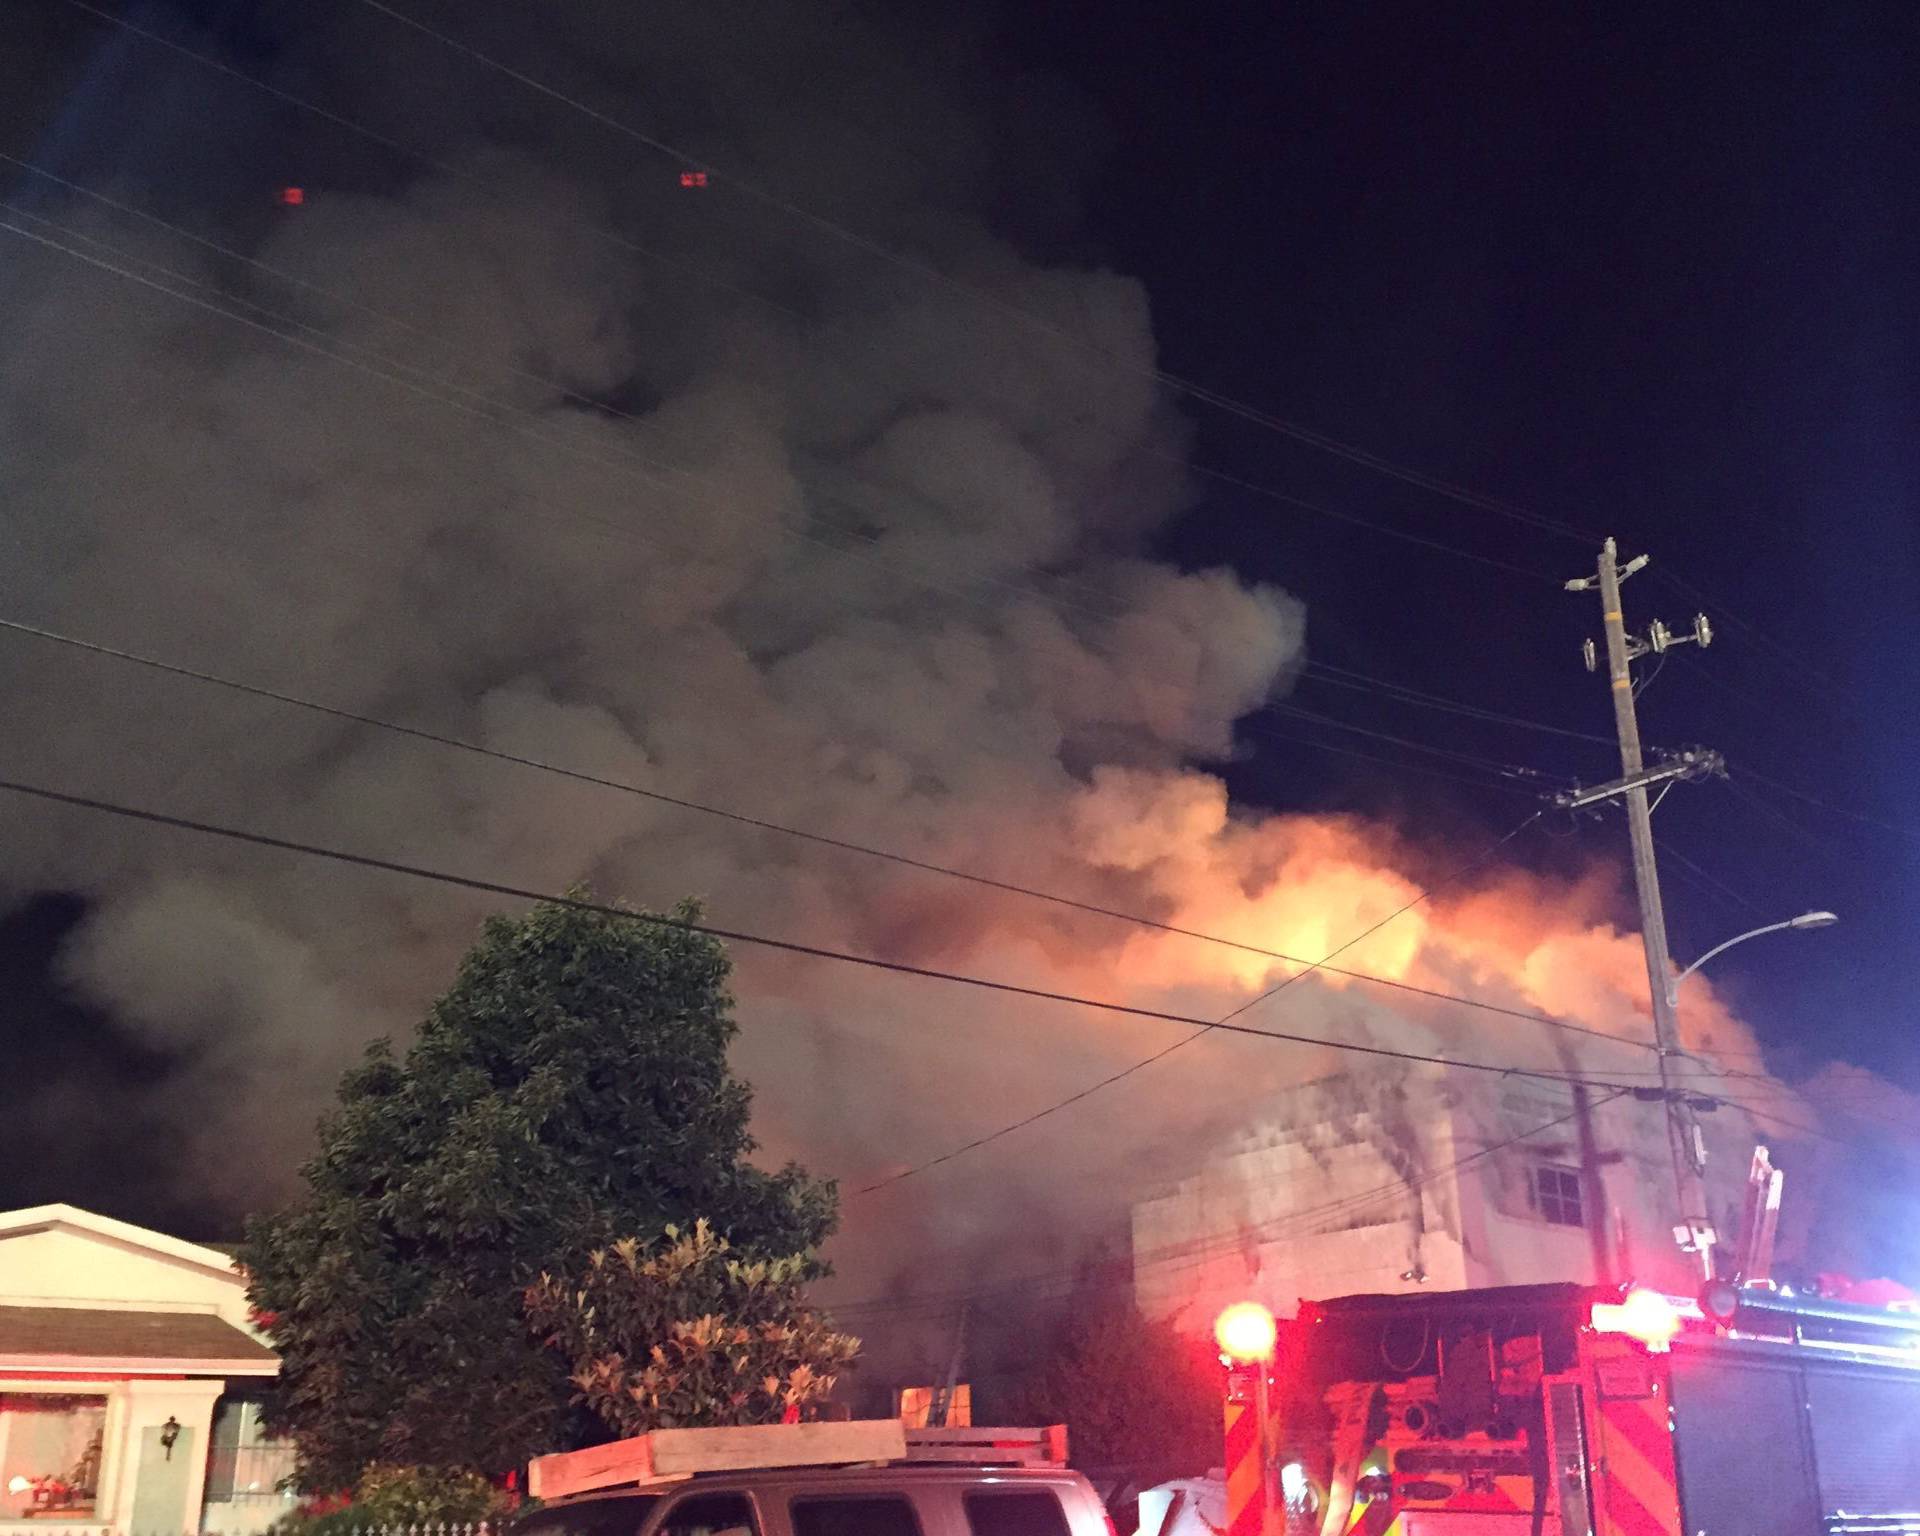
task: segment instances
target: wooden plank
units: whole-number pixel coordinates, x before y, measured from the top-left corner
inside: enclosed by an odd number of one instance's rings
[[[893,1460],[906,1456],[905,1431],[897,1419],[886,1419],[656,1431],[651,1437],[654,1474]]]
[[[703,1472],[757,1468],[895,1460],[906,1456],[905,1432],[896,1419],[662,1430],[579,1451],[534,1458],[529,1466],[528,1489],[535,1498],[550,1499],[612,1487],[664,1481]]]
[[[528,1491],[535,1498],[550,1499],[612,1486],[645,1481],[656,1475],[649,1436],[638,1436],[570,1453],[556,1453],[534,1458],[529,1464]]]

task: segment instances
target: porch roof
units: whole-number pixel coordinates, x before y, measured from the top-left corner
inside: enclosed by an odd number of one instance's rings
[[[0,1305],[0,1374],[97,1371],[130,1374],[237,1375],[276,1375],[280,1362],[274,1352],[231,1323],[205,1312],[104,1309],[87,1307]]]

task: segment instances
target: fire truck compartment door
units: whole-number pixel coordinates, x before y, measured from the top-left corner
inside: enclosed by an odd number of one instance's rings
[[[1920,1373],[1901,1367],[1809,1361],[1805,1367],[1806,1402],[1824,1511],[1844,1511],[1881,1517],[1916,1509],[1916,1479],[1920,1472]]]
[[[1532,1529],[1530,1514],[1447,1511],[1407,1511],[1400,1516],[1399,1527],[1408,1536],[1528,1536]],[[1560,1536],[1559,1522],[1550,1516],[1545,1523],[1543,1536]]]
[[[1676,1350],[1672,1362],[1672,1403],[1675,1447],[1684,1530],[1690,1536],[1809,1536],[1824,1529],[1801,1406],[1802,1378],[1794,1363],[1717,1351]]]

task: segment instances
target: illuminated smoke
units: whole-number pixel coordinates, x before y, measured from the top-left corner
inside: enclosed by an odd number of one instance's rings
[[[1234,723],[1302,659],[1306,610],[1294,595],[1146,559],[1145,538],[1185,505],[1181,423],[1147,382],[1156,354],[1140,285],[1106,271],[1035,264],[984,222],[996,151],[972,101],[1001,89],[957,37],[935,84],[892,41],[837,26],[827,47],[806,10],[683,8],[573,7],[522,54],[520,6],[463,7],[459,23],[497,51],[547,59],[568,84],[914,251],[1113,358],[1109,362],[708,186],[694,205],[676,170],[512,93],[357,17],[281,60],[286,77],[478,178],[367,171],[372,150],[309,124],[315,165],[357,170],[342,186],[303,170],[299,206],[213,221],[263,260],[429,332],[430,338],[54,197],[37,207],[100,238],[298,317],[310,339],[459,398],[504,400],[541,443],[51,254],[7,247],[3,492],[14,554],[0,569],[0,608],[50,626],[649,786],[1300,956],[1318,957],[1409,901],[1422,874],[1468,853],[1350,818],[1266,816],[1229,806],[1220,780],[1186,765],[1232,751]],[[1213,1018],[1289,974],[1284,963],[908,871],[12,638],[0,650],[11,765],[20,775],[168,810],[555,891],[574,881],[657,908],[693,892],[723,924]],[[311,1118],[362,1043],[416,1019],[493,903],[457,892],[6,802],[4,881],[87,892],[97,915],[66,958],[75,982],[160,1041],[192,1043],[193,1069],[169,1106],[193,1141],[180,1176],[227,1213],[285,1193]],[[765,1147],[859,1184],[915,1164],[1168,1044],[1170,1026],[741,952],[741,1067],[755,1084]],[[1259,1109],[1264,1094],[1343,1064],[1332,1052],[1217,1035],[1032,1131],[850,1207],[839,1261],[854,1290],[963,1283],[951,1254],[1018,1254],[1020,1269],[1072,1260],[1128,1188]],[[1500,872],[1397,919],[1338,963],[1645,1038],[1644,973],[1605,879],[1572,887]],[[1565,1069],[1605,1046],[1324,974],[1247,1018],[1272,1028]],[[1072,114],[1035,120],[1023,169],[1045,182],[1078,161],[1087,125]],[[1745,1030],[1697,983],[1685,1010],[1694,1043],[1751,1050]],[[864,112],[893,134],[850,178],[848,154]],[[280,169],[223,189],[236,211]],[[150,205],[158,167],[116,188]]]

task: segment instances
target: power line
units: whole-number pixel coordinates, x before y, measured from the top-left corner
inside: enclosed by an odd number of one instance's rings
[[[1354,691],[1375,693],[1405,704],[1447,712],[1483,722],[1502,724],[1574,740],[1611,747],[1616,744],[1608,737],[1511,715],[1424,692],[1406,685],[1375,678],[1327,663],[1309,660],[1305,669],[1305,677],[1320,684]]]
[[[285,270],[242,251],[2,151],[0,160],[125,216],[142,221],[201,248],[265,274],[274,279],[456,352],[462,350],[434,331],[348,294]],[[374,347],[349,342],[320,327],[238,295],[220,285],[169,268],[15,204],[0,200],[0,208],[135,262],[174,281],[216,294],[219,298],[353,352],[359,352],[495,410],[528,419],[537,419],[537,410],[465,386]],[[484,362],[552,390],[561,401],[627,422],[650,436],[661,430],[657,423],[636,412],[572,388],[563,381],[512,359],[486,358]],[[1099,609],[1061,597],[1060,587],[1068,587],[1110,600],[1111,594],[1096,591],[1090,584],[1054,573],[1044,589],[983,572],[978,579],[1022,591],[1030,591],[1107,623],[1115,617],[1114,608]],[[866,487],[908,498],[947,514],[963,515],[960,509],[894,479],[838,464],[833,472]],[[845,498],[808,489],[820,504],[857,512],[861,509]],[[709,478],[681,465],[664,461],[639,460],[693,480]],[[878,544],[881,536],[848,529],[847,536]]]
[[[481,405],[473,405],[459,399],[452,399],[434,389],[390,372],[340,352],[330,346],[326,346],[285,332],[273,324],[227,309],[218,303],[210,303],[206,300],[168,286],[163,282],[158,282],[149,276],[143,276],[117,264],[73,248],[27,228],[0,221],[0,228],[27,239],[67,256],[117,276],[125,278],[170,298],[188,303],[222,319],[247,326],[253,330],[260,330],[291,346],[315,353],[330,360],[360,372],[367,372],[402,388],[411,394],[435,401],[473,419],[483,420],[494,426],[504,424],[520,436],[549,448],[569,453],[601,467],[629,474],[640,474],[633,465],[650,470],[661,470],[696,480],[701,480],[701,476],[682,468],[632,453],[620,453],[620,457],[632,461],[632,465],[618,465],[595,453],[589,453],[571,442],[545,434],[525,424],[517,424],[511,420],[503,420],[494,412],[498,409],[506,409],[499,402],[484,396],[479,396],[467,389],[462,392],[472,399],[478,399]],[[1351,747],[1344,747],[1282,732],[1276,732],[1264,726],[1242,722],[1239,729],[1259,733],[1277,741],[1285,741],[1334,755],[1347,756],[1391,766],[1400,772],[1410,772],[1438,780],[1451,781],[1479,789],[1491,789],[1497,793],[1522,793],[1510,787],[1489,781],[1470,778],[1426,768],[1391,758],[1387,758],[1369,753],[1362,753]],[[1373,736],[1383,741],[1418,751],[1427,751],[1478,768],[1482,768],[1508,780],[1517,776],[1533,776],[1524,770],[1515,770],[1511,764],[1503,764],[1491,758],[1482,758],[1464,753],[1453,753],[1447,749],[1435,749],[1422,743],[1414,743],[1402,737],[1368,730],[1362,726],[1353,726],[1344,722],[1336,722],[1327,716],[1317,716],[1308,710],[1302,710],[1302,716],[1345,730]],[[600,518],[596,518],[573,507],[567,507],[566,514],[597,526],[615,534],[625,534],[631,538],[638,538],[646,543],[657,543],[657,540],[649,540],[645,534],[639,534],[619,524],[609,524]],[[851,555],[856,559],[874,564],[887,564],[884,558],[876,555],[861,555],[856,551],[850,551],[803,530],[792,530],[798,538],[821,543],[836,555]],[[313,326],[305,326],[297,321],[290,321],[267,308],[247,300],[236,300],[217,287],[210,290],[231,303],[241,303],[253,310],[286,323],[298,324],[310,332],[318,329]],[[641,474],[640,478],[649,488],[673,495],[676,491],[660,481],[655,474]],[[964,601],[970,601],[969,594],[931,580],[920,573],[920,579],[933,588],[942,589]],[[1088,637],[1077,637],[1077,642],[1100,655],[1110,655],[1106,649]],[[192,285],[207,289],[207,285],[189,276],[176,275],[160,267],[156,267],[157,271]],[[990,575],[982,579],[1000,586],[1006,586],[1023,591],[1030,591]],[[24,217],[30,217],[41,223],[52,223],[30,213]],[[76,237],[94,244],[101,244],[82,234]],[[432,378],[432,374],[426,374],[418,369],[408,369],[427,378]],[[1034,593],[1045,598],[1047,593]],[[155,263],[141,263],[151,267]],[[114,250],[109,245],[107,250]],[[61,228],[59,224],[53,228]],[[1523,795],[1531,799],[1530,795]],[[438,384],[439,380],[433,380]]]
[[[1291,1044],[1323,1047],[1355,1054],[1553,1082],[1592,1081],[1536,1068],[1468,1060],[1355,1042],[1333,1040],[1222,1022],[826,948],[512,885],[145,809],[11,779],[0,779],[0,790],[129,820],[408,877],[515,900],[543,903],[762,948],[896,974],[1163,1022],[1192,1025]]]
[[[338,112],[291,92],[188,46],[82,0],[66,0],[69,6],[146,40],[186,60],[191,60],[228,78],[252,86],[281,102],[309,112],[390,152],[411,159],[445,176],[484,190],[492,190],[487,181],[444,160],[426,153]],[[1320,505],[1216,468],[1186,461],[1177,455],[1148,447],[1148,453],[1191,472],[1292,508],[1369,530],[1390,538],[1441,551],[1455,557],[1559,587],[1559,579],[1549,573],[1485,555],[1386,524]],[[694,278],[805,323],[816,323],[816,318],[794,307],[714,275],[704,263],[692,263],[653,249],[601,225],[580,221],[581,225],[621,249],[652,261],[662,261]],[[1501,504],[1458,488],[1448,488],[1445,493],[1499,510]],[[1447,483],[1424,475],[1414,484],[1423,484],[1432,490],[1442,490]],[[1399,478],[1408,478],[1418,473],[1396,467],[1392,471]],[[1324,440],[1314,445],[1332,444],[1332,440]],[[1359,449],[1349,449],[1348,454],[1359,453]]]
[[[1743,787],[1736,778],[1729,776],[1726,780],[1726,787],[1731,794],[1757,812],[1766,820],[1787,833],[1810,850],[1839,862],[1839,851],[1822,838],[1803,827]]]
[[[702,498],[699,488],[710,484],[710,477],[671,462],[616,445],[611,457],[532,426],[537,417],[497,398],[470,389],[372,349],[333,337],[325,330],[144,259],[0,200],[0,208],[134,261],[173,280],[216,294],[222,303],[210,302],[31,230],[0,220],[0,228],[81,262],[362,373],[377,377],[419,396],[563,454],[631,477],[670,498],[677,497],[707,513],[729,514],[727,498],[715,489]],[[813,543],[828,551],[896,574],[905,569],[925,586],[965,602],[977,600],[970,592],[929,576],[928,567],[881,553],[865,553],[807,529],[785,526],[779,535]],[[973,580],[1085,612],[1100,622],[1112,623],[1116,614],[1096,612],[1053,592],[984,571]],[[645,544],[672,549],[626,525],[608,524],[569,507],[567,514],[625,534]],[[814,499],[825,506],[859,510],[843,499],[814,492]],[[315,342],[278,328],[283,325],[326,339]],[[877,546],[879,537],[855,532],[849,536]],[[675,476],[690,484],[677,487],[659,478],[663,475]],[[255,312],[250,316],[222,306],[233,305]],[[353,353],[364,353],[378,360],[371,364]]]
[[[1528,800],[1540,799],[1539,793],[1516,788],[1511,784],[1472,778],[1363,751],[1260,727],[1255,728],[1258,734],[1269,739],[1305,746],[1327,753],[1390,766],[1399,771]]]
[[[1891,1149],[1881,1140],[1867,1141],[1860,1138],[1840,1136],[1817,1126],[1810,1126],[1747,1100],[1725,1099],[1725,1104],[1744,1111],[1755,1119],[1795,1135],[1821,1141],[1853,1151],[1885,1156],[1892,1151],[1897,1161],[1912,1163],[1920,1160],[1912,1149]],[[1868,1114],[1855,1105],[1848,1112],[1897,1134],[1911,1137],[1914,1127]]]
[[[1763,920],[1770,920],[1770,915],[1735,888],[1715,876],[1664,840],[1656,838],[1655,843],[1660,853],[1700,882],[1707,889],[1737,904]]]
[[[703,478],[678,466],[622,450],[617,456],[628,463],[615,463],[572,442],[543,433],[523,423],[500,418],[501,404],[472,391],[460,391],[481,402],[479,406],[446,396],[428,385],[411,380],[320,343],[288,333],[267,322],[208,301],[15,224],[0,220],[0,228],[84,263],[222,318],[261,332],[323,358],[388,381],[417,396],[445,405],[465,416],[508,429],[533,442],[611,470],[637,477],[650,488],[670,496],[693,494],[666,484],[658,477],[661,471],[697,481]],[[1484,790],[1519,793],[1500,784],[1445,773],[1306,738],[1290,736],[1244,720],[1239,728],[1331,753],[1388,764],[1399,770],[1460,783]],[[1504,779],[1538,776],[1494,760],[1425,745],[1299,710],[1304,717],[1417,750],[1431,752],[1470,766],[1483,768]],[[795,536],[821,545],[830,552],[882,567],[891,563],[882,555],[863,555],[803,529],[789,530]],[[567,515],[657,546],[659,542],[622,525],[610,524],[569,506]],[[317,330],[250,301],[234,299],[215,288],[222,298],[310,331]],[[968,593],[920,575],[925,584],[964,601],[973,600]],[[1003,578],[986,576],[980,579],[1028,595],[1049,597]],[[1104,647],[1081,635],[1076,641],[1091,651],[1113,659]],[[171,277],[202,288],[209,286],[157,267]],[[409,371],[438,384],[433,376],[409,367]],[[725,505],[723,501],[697,503],[708,507]],[[53,223],[27,213],[39,223]],[[85,235],[74,236],[98,244]],[[1112,616],[1098,616],[1109,622]]]
[[[1838,806],[1794,786],[1773,778],[1743,763],[1739,771],[1742,777],[1759,782],[1802,802],[1844,819],[1894,832],[1904,837],[1920,840],[1920,829]],[[1680,652],[1682,663],[1731,699],[1772,718],[1779,713],[1775,705],[1729,683],[1716,672],[1701,665],[1685,653]]]
[[[573,109],[598,124],[672,160],[683,167],[716,178],[746,196],[804,222],[876,258],[1001,311],[1089,354],[1091,361],[1143,374],[1168,388],[1278,434],[1406,482],[1445,494],[1511,519],[1585,544],[1595,542],[1592,535],[1564,523],[1482,496],[1262,410],[1161,368],[1132,362],[1031,311],[855,231],[842,224],[705,161],[664,140],[643,131],[380,0],[360,0],[364,6],[549,99]]]
[[[337,361],[345,362],[352,366],[364,366],[353,363],[352,359],[339,357],[325,348],[319,347],[313,347],[309,344],[301,343],[298,338],[288,336],[270,326],[261,326],[259,322],[250,320],[244,316],[234,314],[215,305],[209,305],[202,301],[195,299],[190,295],[182,294],[142,277],[138,274],[129,272],[110,263],[104,263],[88,256],[82,252],[75,251],[68,247],[61,246],[58,242],[49,241],[26,230],[22,230],[15,226],[5,225],[0,225],[27,238],[35,240],[40,243],[50,245],[55,249],[92,265],[104,267],[108,270],[146,286],[156,289],[172,297],[186,301],[222,317],[234,320],[257,328],[266,330],[280,339],[287,341],[292,344],[307,346],[309,350],[314,350]],[[1501,765],[1491,763],[1485,759],[1477,759],[1465,754],[1447,754],[1443,752],[1443,755],[1448,755],[1453,757],[1457,760],[1477,765],[1484,765],[1492,767],[1497,771],[1509,771]],[[1403,738],[1383,736],[1381,737],[1396,744],[1408,746],[1416,750],[1443,751],[1443,749],[1424,748],[1424,744],[1410,742]],[[1315,717],[1309,712],[1301,711],[1308,718],[1317,718],[1345,729],[1358,730],[1365,734],[1381,735],[1381,733],[1374,733],[1366,732],[1364,728],[1350,726],[1342,722],[1335,722],[1322,717]],[[418,390],[416,386],[409,385],[405,380],[393,379],[391,375],[383,373],[378,370],[372,370],[382,376],[400,384],[404,387],[415,389],[415,392],[424,392]],[[431,398],[438,399],[440,403],[452,405],[456,408],[461,408],[458,402],[448,400],[429,391],[424,391]],[[1326,744],[1309,742],[1304,744],[1316,746],[1324,750],[1339,751],[1344,749],[1331,747]],[[536,440],[547,442],[553,446],[566,446],[551,441],[536,434]],[[1421,771],[1404,764],[1392,764],[1407,771]],[[1488,785],[1479,785],[1477,781],[1461,780],[1459,782],[1473,783],[1478,787],[1496,787]],[[483,412],[472,412],[481,415],[485,419],[492,421],[492,417]],[[1282,736],[1277,739],[1300,740],[1299,738],[1289,738]],[[1364,754],[1356,754],[1350,752],[1346,755],[1366,756]],[[1385,762],[1390,760],[1376,758],[1372,760]],[[371,723],[391,724],[387,722],[377,722],[367,721]],[[259,310],[261,306],[249,306]],[[48,638],[61,638],[49,635]],[[245,303],[245,300],[235,301]],[[674,466],[665,466],[670,469]],[[33,215],[27,215],[31,217],[38,217]],[[494,404],[498,402],[488,402]]]
[[[352,119],[83,0],[65,0],[69,5],[183,58],[255,88],[281,102],[299,108],[383,148],[490,195],[494,189],[484,178],[404,143]],[[1315,515],[1367,529],[1388,537],[1557,586],[1554,576],[1300,498],[1233,474],[1148,446],[1143,451],[1182,469]],[[589,220],[577,220],[581,227],[629,254],[671,265],[695,279],[808,325],[816,318],[775,298],[720,278],[706,264],[685,261],[654,249]],[[13,162],[56,181],[63,180],[25,162]],[[205,244],[205,238],[182,232],[184,237]],[[165,224],[135,209],[134,216]],[[1117,440],[1120,435],[1108,428],[1098,428]],[[98,199],[100,194],[77,189]]]
[[[1546,572],[1473,551],[1308,501],[1224,470],[1193,462],[1180,460],[1173,455],[1157,452],[1153,455],[1169,462],[1182,463],[1192,472],[1217,483],[1227,485],[1288,507],[1370,530],[1409,544],[1449,554],[1467,561],[1544,584],[1560,585],[1560,580]]]
[[[1825,801],[1743,765],[1740,771],[1742,777],[1750,779],[1811,806],[1848,820],[1894,832],[1908,838],[1920,841],[1920,830],[1848,810]]]
[[[1435,891],[1477,869],[1515,837],[1546,813],[1538,810],[1475,857],[1422,889],[1416,895],[1312,964],[1231,1011],[1214,1025],[1201,1029],[1045,1107],[939,1155],[855,1190],[856,1196],[870,1194],[950,1162],[1054,1115],[1157,1063],[1218,1027],[1263,1003],[1345,951],[1372,936],[1406,912],[1428,900]]]
[[[1168,934],[1323,971],[1357,981],[1605,1040],[1641,1044],[1544,1014],[1444,992],[1392,978],[1330,965],[1332,953],[1316,963],[1295,955],[894,851],[797,827],[576,769],[551,761],[487,746],[462,738],[167,661],[0,616],[0,629],[220,688],[529,769],[539,771],[818,845]]]
[[[1261,710],[1305,720],[1461,763],[1490,769],[1504,777],[1539,782],[1557,782],[1570,787],[1574,781],[1563,776],[1549,774],[1482,756],[1424,744],[1401,736],[1350,723],[1291,703],[1274,702],[1261,706]]]
[[[1858,694],[1809,662],[1804,654],[1775,639],[1763,626],[1749,622],[1697,586],[1664,567],[1655,566],[1655,574],[1666,581],[1684,596],[1713,610],[1749,638],[1771,650],[1789,674],[1799,673],[1808,693],[1830,707],[1835,694],[1847,695],[1857,704],[1863,703]]]

